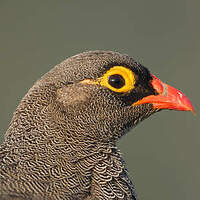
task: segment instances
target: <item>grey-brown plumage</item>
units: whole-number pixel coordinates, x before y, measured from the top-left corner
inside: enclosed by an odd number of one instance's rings
[[[152,104],[144,104],[137,106],[130,106],[136,101],[146,96],[156,93],[149,83],[152,78],[148,70],[128,56],[113,52],[105,51],[94,51],[80,54],[67,59],[60,64],[56,66],[39,80],[35,84],[28,92],[16,109],[9,127],[5,135],[5,140],[0,147],[0,199],[46,199],[50,200],[61,199],[73,200],[84,199],[88,200],[91,199],[136,199],[135,191],[132,183],[129,177],[122,158],[116,146],[116,141],[131,128],[139,122],[158,110],[152,108]],[[82,84],[81,81],[88,79],[96,80],[104,74],[111,66],[125,66],[133,71],[136,75],[136,81],[135,88],[127,94],[114,92],[107,88],[100,85],[90,84]]]

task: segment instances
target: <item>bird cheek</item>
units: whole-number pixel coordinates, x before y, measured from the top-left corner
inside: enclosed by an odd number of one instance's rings
[[[88,89],[83,87],[79,85],[71,85],[69,86],[65,86],[57,90],[56,97],[56,101],[62,104],[66,107],[69,106],[73,106],[85,103],[86,102],[88,102],[91,95],[90,93],[91,93]]]

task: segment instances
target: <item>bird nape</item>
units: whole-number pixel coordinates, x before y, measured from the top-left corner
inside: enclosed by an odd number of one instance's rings
[[[29,200],[42,199],[55,200],[59,199],[74,200],[87,199],[85,200],[100,199],[114,200],[121,199],[136,199],[135,189],[128,175],[124,162],[116,145],[118,139],[139,122],[162,109],[186,110],[195,112],[189,100],[183,93],[159,80],[146,68],[127,55],[109,51],[89,51],[69,58],[56,66],[35,83],[22,100],[14,113],[3,143],[0,147],[0,200],[16,199],[20,200],[25,199]]]

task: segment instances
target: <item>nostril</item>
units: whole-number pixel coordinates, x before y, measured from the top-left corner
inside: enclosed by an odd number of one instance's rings
[[[165,90],[164,85],[157,77],[152,74],[151,74],[153,78],[151,82],[151,84],[154,89],[158,94],[161,94],[166,91],[163,90]]]

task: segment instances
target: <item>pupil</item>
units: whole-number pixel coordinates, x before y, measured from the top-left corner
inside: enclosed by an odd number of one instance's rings
[[[125,84],[125,80],[124,79],[121,75],[117,74],[113,75],[111,75],[108,80],[108,83],[113,87],[118,89],[122,88]]]

